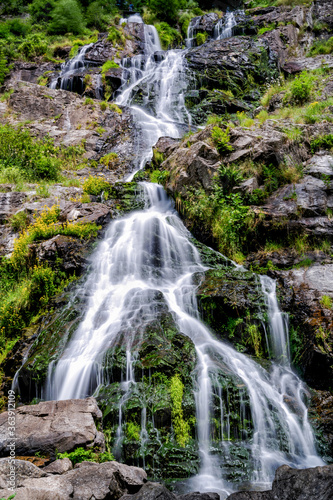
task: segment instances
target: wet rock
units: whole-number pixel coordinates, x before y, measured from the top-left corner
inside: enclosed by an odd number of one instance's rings
[[[177,500],[219,500],[220,496],[216,493],[210,492],[204,493],[196,492],[193,492],[189,493],[177,496]]]
[[[276,62],[273,56],[269,59],[267,45],[261,40],[255,41],[249,37],[233,37],[222,40],[216,40],[198,47],[190,49],[186,55],[188,66],[195,74],[201,86],[203,85],[210,89],[230,89],[236,97],[239,94],[243,94],[252,89],[256,84],[263,83],[268,77],[272,77],[276,70]]]
[[[214,32],[215,25],[216,25],[219,19],[218,15],[215,13],[209,13],[202,16],[200,16],[196,17],[191,20],[190,25],[193,31],[192,30],[194,38],[195,37],[197,33],[205,33],[205,32],[211,36],[213,36]]]
[[[84,256],[85,252],[84,244],[77,238],[69,237],[62,235],[58,235],[40,244],[36,249],[36,256],[40,262],[46,262],[50,265],[59,264],[59,258],[61,261],[59,268],[69,274],[80,274],[86,262],[86,260]]]
[[[128,493],[132,496],[143,486],[147,479],[145,471],[136,467],[130,467],[126,465],[115,462],[108,462],[100,464],[89,462],[84,462],[77,465],[75,469],[60,474],[53,474],[47,476],[45,472],[41,472],[43,477],[31,477],[23,476],[19,481],[15,497],[19,500],[60,500],[67,500],[74,498],[85,500],[90,500],[94,498],[102,500],[106,500],[112,498],[116,500]],[[9,496],[10,492],[4,488],[0,490],[1,496]]]
[[[305,9],[301,6],[297,6],[293,8],[286,6],[288,7],[271,7],[257,8],[248,10],[252,21],[256,26],[261,27],[274,23],[279,24],[285,24],[290,23],[298,27],[298,28],[302,27],[305,21]]]
[[[56,460],[49,465],[45,467],[44,467],[42,471],[48,474],[62,474],[68,471],[73,469],[72,461],[68,458],[62,458],[64,459],[60,459]]]
[[[24,192],[0,192],[0,224],[7,222],[8,218],[19,210],[27,196]]]
[[[143,53],[145,45],[144,25],[141,23],[127,23],[124,29],[124,34],[126,39],[123,45],[118,45],[106,38],[103,38],[92,45],[92,47],[85,53],[85,59],[101,66],[108,60],[118,63],[125,57],[131,57],[138,54]]]
[[[172,493],[164,486],[158,483],[148,482],[134,495],[125,495],[121,497],[121,500],[158,500],[156,499],[163,500],[175,500],[177,497]]]
[[[313,15],[314,19],[319,23],[321,23],[327,26],[328,30],[328,31],[332,32],[333,30],[333,17],[331,1],[329,0],[315,0],[314,4]]]
[[[229,500],[291,500],[312,500],[315,498],[319,500],[330,500],[333,487],[333,466],[327,466],[304,469],[293,469],[287,465],[283,465],[277,469],[271,491],[259,492],[242,492],[234,493],[226,498]]]
[[[78,446],[98,446],[103,449],[104,445],[104,435],[96,429],[96,423],[100,423],[102,415],[94,398],[88,398],[84,400],[48,401],[34,405],[17,408],[16,413],[16,454],[31,455],[37,452],[53,455],[57,452],[71,451]],[[0,415],[0,456],[9,456],[8,443],[10,439],[7,431],[8,421],[8,416],[6,411]]]
[[[289,25],[272,30],[267,32],[260,36],[260,39],[264,40],[268,44],[270,51],[275,53],[277,57],[280,66],[284,67],[285,62],[289,55],[291,50],[294,49],[294,52],[298,46],[298,30],[294,25],[289,24]]]
[[[26,81],[24,82],[36,83],[39,77],[49,74],[55,71],[60,65],[48,62],[49,63],[44,63],[26,62],[18,61],[14,63],[14,66],[10,74],[10,79],[6,82]]]
[[[309,407],[309,419],[314,430],[317,440],[317,448],[319,453],[327,464],[333,464],[333,395],[328,391],[318,391],[312,391],[311,401]]]

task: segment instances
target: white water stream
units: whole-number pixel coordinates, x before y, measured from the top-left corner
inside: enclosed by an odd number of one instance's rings
[[[277,467],[283,463],[296,467],[311,467],[324,464],[317,455],[304,401],[305,387],[289,367],[287,326],[278,308],[274,284],[269,278],[262,277],[262,288],[267,300],[270,347],[273,357],[284,362],[273,364],[270,372],[229,345],[216,339],[199,318],[193,274],[205,271],[197,250],[189,240],[189,235],[161,186],[143,182],[145,209],[112,222],[94,255],[92,269],[85,284],[85,292],[89,298],[85,317],[64,351],[56,366],[50,366],[47,384],[47,399],[82,398],[92,394],[103,382],[103,358],[106,350],[120,342],[119,337],[126,331],[127,371],[123,385],[126,399],[135,383],[133,365],[135,358],[132,347],[138,344],[140,333],[140,323],[155,318],[155,294],[162,294],[182,333],[193,341],[198,358],[196,401],[198,443],[201,460],[200,474],[189,481],[190,490],[217,491],[223,499],[234,487],[223,479],[218,457],[212,454],[211,418],[212,400],[216,390],[221,402],[221,436],[230,437],[230,420],[222,402],[222,387],[215,388],[223,366],[241,383],[240,414],[244,414],[243,395],[249,397],[253,437],[247,444],[254,470],[252,481],[258,487],[269,487]],[[152,155],[151,146],[162,136],[179,137],[190,119],[184,104],[184,91],[186,87],[183,52],[173,50],[160,57],[155,57],[154,52],[160,50],[157,34],[153,27],[146,27],[146,54],[123,61],[123,84],[116,102],[120,105],[129,105],[140,131],[137,156],[137,168],[141,168]],[[141,435],[143,440],[147,439],[146,415],[143,411]],[[122,413],[119,409],[118,443],[121,444]]]

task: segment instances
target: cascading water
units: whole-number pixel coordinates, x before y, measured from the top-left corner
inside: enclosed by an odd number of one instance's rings
[[[50,88],[54,89],[59,88],[59,89],[73,91],[73,76],[77,73],[83,68],[87,67],[88,65],[85,60],[85,54],[93,44],[91,43],[80,48],[78,53],[76,56],[65,63],[62,64],[60,74],[52,80],[50,84]],[[83,82],[82,84],[82,91],[83,89]]]
[[[214,31],[214,39],[219,40],[231,37],[233,33],[233,29],[236,25],[237,23],[236,22],[235,13],[231,11],[227,11],[224,17],[221,18],[215,26]]]
[[[156,313],[154,297],[163,297],[177,324],[180,332],[192,340],[197,354],[196,385],[195,395],[198,444],[201,460],[200,473],[189,481],[187,488],[203,491],[217,491],[223,499],[234,487],[224,479],[221,458],[212,451],[211,421],[213,416],[213,400],[218,400],[221,447],[227,455],[230,451],[231,408],[226,404],[230,396],[220,383],[226,373],[234,378],[239,396],[239,416],[243,429],[239,438],[246,449],[253,469],[251,480],[258,487],[268,487],[278,466],[285,463],[295,467],[310,467],[324,464],[317,455],[304,401],[305,389],[286,361],[288,357],[286,325],[277,306],[275,290],[270,279],[262,278],[262,288],[267,300],[272,356],[283,363],[273,363],[269,372],[247,356],[215,338],[200,320],[196,301],[194,275],[205,271],[197,250],[189,240],[189,235],[161,186],[142,182],[146,208],[112,222],[94,256],[92,268],[84,286],[88,301],[85,317],[55,366],[50,366],[46,389],[46,399],[82,398],[97,392],[102,383],[106,384],[104,364],[106,352],[119,343],[126,344],[126,376],[123,382],[123,395],[119,405],[118,447],[122,442],[122,404],[136,388],[133,366],[136,362],[137,347],[142,339],[142,324],[151,321]],[[184,77],[183,55],[182,51],[170,51],[162,57],[153,56],[158,48],[155,30],[145,27],[148,38],[145,55],[123,61],[123,85],[117,99],[118,104],[130,106],[141,133],[137,166],[141,168],[151,156],[151,147],[162,134],[178,137],[190,119],[184,104],[183,92],[186,84]],[[141,413],[141,438],[144,443],[148,438],[146,407]],[[251,421],[251,439],[246,435],[245,421]]]

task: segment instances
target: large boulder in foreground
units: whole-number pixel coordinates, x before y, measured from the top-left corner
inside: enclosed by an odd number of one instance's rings
[[[38,452],[44,455],[55,456],[56,450],[60,453],[72,450],[79,446],[104,448],[104,435],[98,431],[96,426],[101,422],[102,414],[93,397],[81,400],[49,401],[29,406],[23,406],[16,409],[16,456],[32,456]],[[8,411],[0,414],[0,456],[4,457],[9,455],[8,445],[11,440],[8,431]]]
[[[114,462],[107,462],[100,464],[89,462],[84,462],[76,465],[74,469],[61,474],[55,472],[50,474],[29,463],[19,460],[15,460],[16,476],[16,500],[66,500],[72,498],[83,500],[97,499],[102,500],[111,499],[116,500],[126,494],[135,494],[147,480],[145,471],[137,467],[132,467]],[[1,459],[0,464],[0,496],[7,498],[12,492],[8,490],[5,478],[9,476],[9,470],[10,464],[8,459]]]
[[[284,465],[277,469],[274,481],[273,480],[272,490],[260,492],[238,492],[229,496],[226,500],[314,500],[332,500],[333,484],[333,466],[327,466],[304,469],[294,469]]]

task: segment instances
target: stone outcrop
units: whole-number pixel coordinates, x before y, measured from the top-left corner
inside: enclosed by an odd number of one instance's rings
[[[48,135],[54,139],[56,144],[61,144],[65,146],[79,146],[83,144],[86,151],[85,156],[88,159],[98,160],[110,152],[116,153],[117,156],[107,171],[109,178],[114,181],[119,179],[133,169],[135,132],[130,112],[126,109],[115,111],[107,107],[103,112],[100,106],[100,102],[86,103],[85,99],[72,92],[56,90],[25,82],[15,82],[7,88],[13,91],[8,101],[0,111],[0,117],[11,124],[16,125],[25,121],[30,121],[26,126],[34,136],[41,137]]]
[[[66,470],[61,473],[57,471],[46,468],[41,470],[32,464],[15,459],[17,485],[15,498],[19,500],[66,500],[73,498],[84,500],[90,500],[94,498],[101,500],[107,500],[111,498],[116,500],[129,493],[131,497],[142,487],[147,480],[146,473],[142,469],[115,462],[107,462],[100,464],[89,462],[78,463],[73,470]],[[9,461],[3,458],[0,462],[0,495],[7,498],[11,493],[6,487],[6,478],[9,474]]]
[[[318,500],[329,500],[332,498],[333,482],[333,466],[328,466],[318,467],[300,470],[291,468],[285,465],[277,469],[273,483],[272,490],[259,492],[242,492],[234,493],[226,498],[229,500],[296,500],[312,500],[315,498]]]
[[[72,451],[79,446],[104,448],[104,437],[102,432],[98,431],[96,425],[100,425],[102,414],[98,407],[94,398],[88,398],[84,400],[72,400],[43,402],[32,406],[23,406],[16,409],[16,454],[21,455],[33,455],[38,452],[42,454],[54,456],[56,452]],[[8,445],[10,438],[7,428],[8,424],[8,416],[5,412],[0,415],[0,456],[4,457],[9,455]]]

